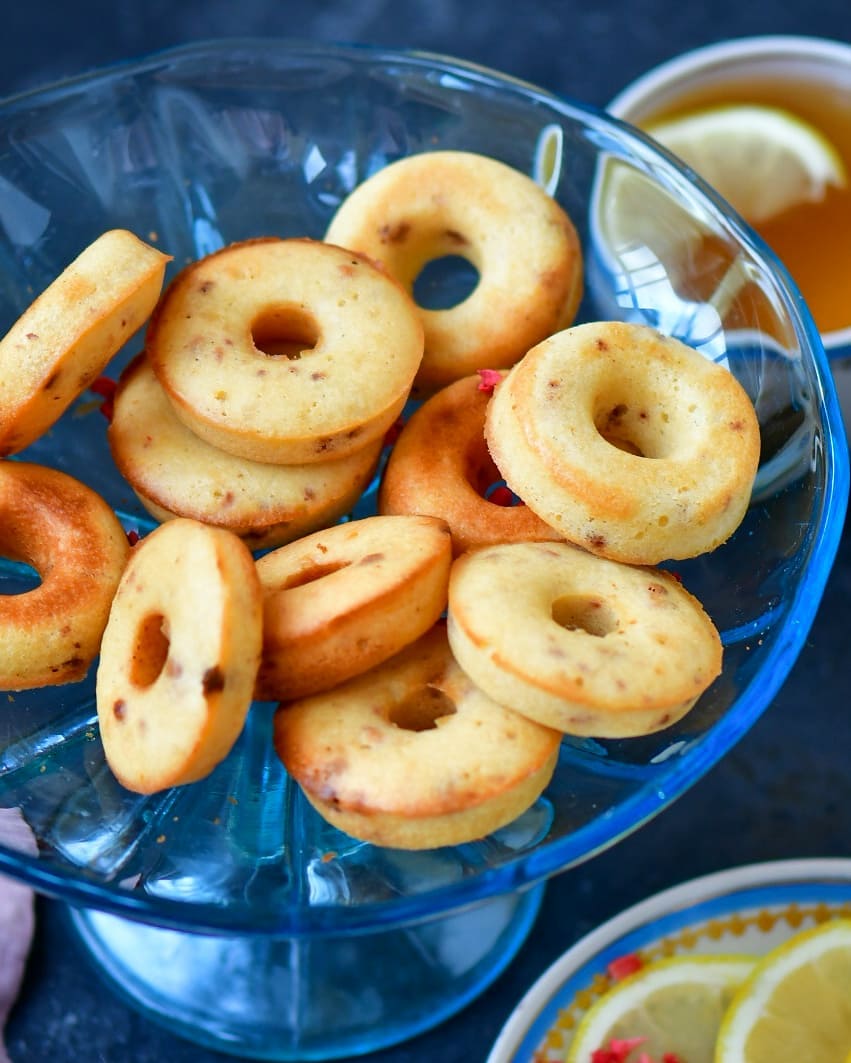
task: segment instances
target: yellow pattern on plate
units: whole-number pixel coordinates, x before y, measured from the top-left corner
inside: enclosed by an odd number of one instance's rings
[[[768,907],[737,912],[684,927],[680,930],[636,951],[635,955],[644,964],[670,956],[715,951],[766,952],[781,940],[793,933],[810,926],[817,926],[831,919],[851,917],[851,901],[840,903],[790,904],[776,909]],[[555,1021],[542,1037],[534,1055],[534,1063],[563,1063],[577,1027],[584,1014],[614,983],[615,979],[606,973],[597,973],[589,978],[588,984],[580,988],[565,1007],[560,1009]],[[778,942],[772,938],[779,932]]]

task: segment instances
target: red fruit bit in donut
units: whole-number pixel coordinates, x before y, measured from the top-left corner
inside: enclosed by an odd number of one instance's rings
[[[398,418],[390,427],[385,434],[384,439],[384,445],[391,445],[396,442],[404,426],[404,421],[402,418]]]
[[[225,683],[225,679],[221,670],[218,666],[214,666],[207,669],[202,679],[203,692],[205,696],[221,691],[224,687]]]
[[[444,236],[451,242],[460,246],[466,246],[469,242],[463,233],[457,231],[452,229],[446,229],[444,232]]]
[[[117,385],[115,381],[105,376],[99,376],[90,385],[90,390],[101,396],[103,400],[100,407],[100,412],[106,417],[108,421],[112,420],[114,408],[114,397]]]
[[[494,504],[502,506],[511,506],[517,504],[517,499],[508,487],[503,485],[498,485],[488,496],[488,501]]]
[[[137,530],[131,529],[126,532],[126,536],[129,544],[131,547],[135,545],[140,540],[140,536]]]
[[[395,225],[383,224],[379,230],[379,237],[382,243],[402,243],[407,239],[411,228],[410,223],[403,221],[393,224]]]
[[[478,385],[478,390],[486,392],[492,393],[497,384],[503,379],[503,374],[499,371],[488,369],[480,369],[476,371],[481,379]]]

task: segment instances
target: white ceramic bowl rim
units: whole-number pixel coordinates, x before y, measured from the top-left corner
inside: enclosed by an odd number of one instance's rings
[[[629,123],[640,116],[642,108],[652,100],[672,87],[686,82],[697,74],[707,74],[754,59],[813,59],[822,64],[844,68],[851,82],[851,43],[811,36],[778,34],[733,38],[702,46],[673,57],[641,75],[622,89],[607,105],[607,112]],[[822,340],[828,357],[851,354],[851,326],[822,334]]]

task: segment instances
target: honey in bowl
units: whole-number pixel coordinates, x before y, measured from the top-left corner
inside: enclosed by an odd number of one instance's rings
[[[609,110],[655,135],[674,120],[706,114],[719,107],[770,107],[793,123],[805,123],[812,135],[816,153],[832,157],[836,165],[831,179],[825,180],[814,197],[800,197],[780,210],[756,217],[726,192],[732,203],[782,260],[797,283],[823,336],[851,327],[851,46],[809,38],[766,37],[727,42],[700,50],[663,65],[626,89],[611,103]],[[699,173],[701,167],[683,154]],[[753,159],[758,166],[761,153]]]

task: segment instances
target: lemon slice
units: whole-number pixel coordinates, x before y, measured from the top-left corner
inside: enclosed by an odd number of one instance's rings
[[[726,105],[708,109],[683,117],[648,125],[646,131],[695,170],[748,221],[757,224],[799,203],[821,201],[829,185],[844,186],[847,178],[843,163],[832,144],[816,129],[798,117],[780,108],[754,105]]]
[[[814,929],[800,932],[766,955],[758,964],[732,1000],[719,1031],[715,1063],[844,1063],[851,1054],[851,920],[841,919],[825,923]]]
[[[727,1005],[754,967],[754,957],[734,955],[676,956],[651,963],[616,984],[594,1003],[579,1023],[565,1063],[591,1063],[594,1053],[609,1046],[613,1040],[643,1039],[639,1050],[661,1060],[664,1053],[673,1053],[689,1063],[712,1063],[718,1030]]]
[[[668,271],[676,271],[678,264],[688,261],[688,255],[713,231],[711,215],[704,214],[698,204],[687,205],[651,177],[616,156],[605,158],[600,171],[594,197],[593,212],[596,239],[600,250],[621,269],[630,273],[647,269],[654,257]]]

